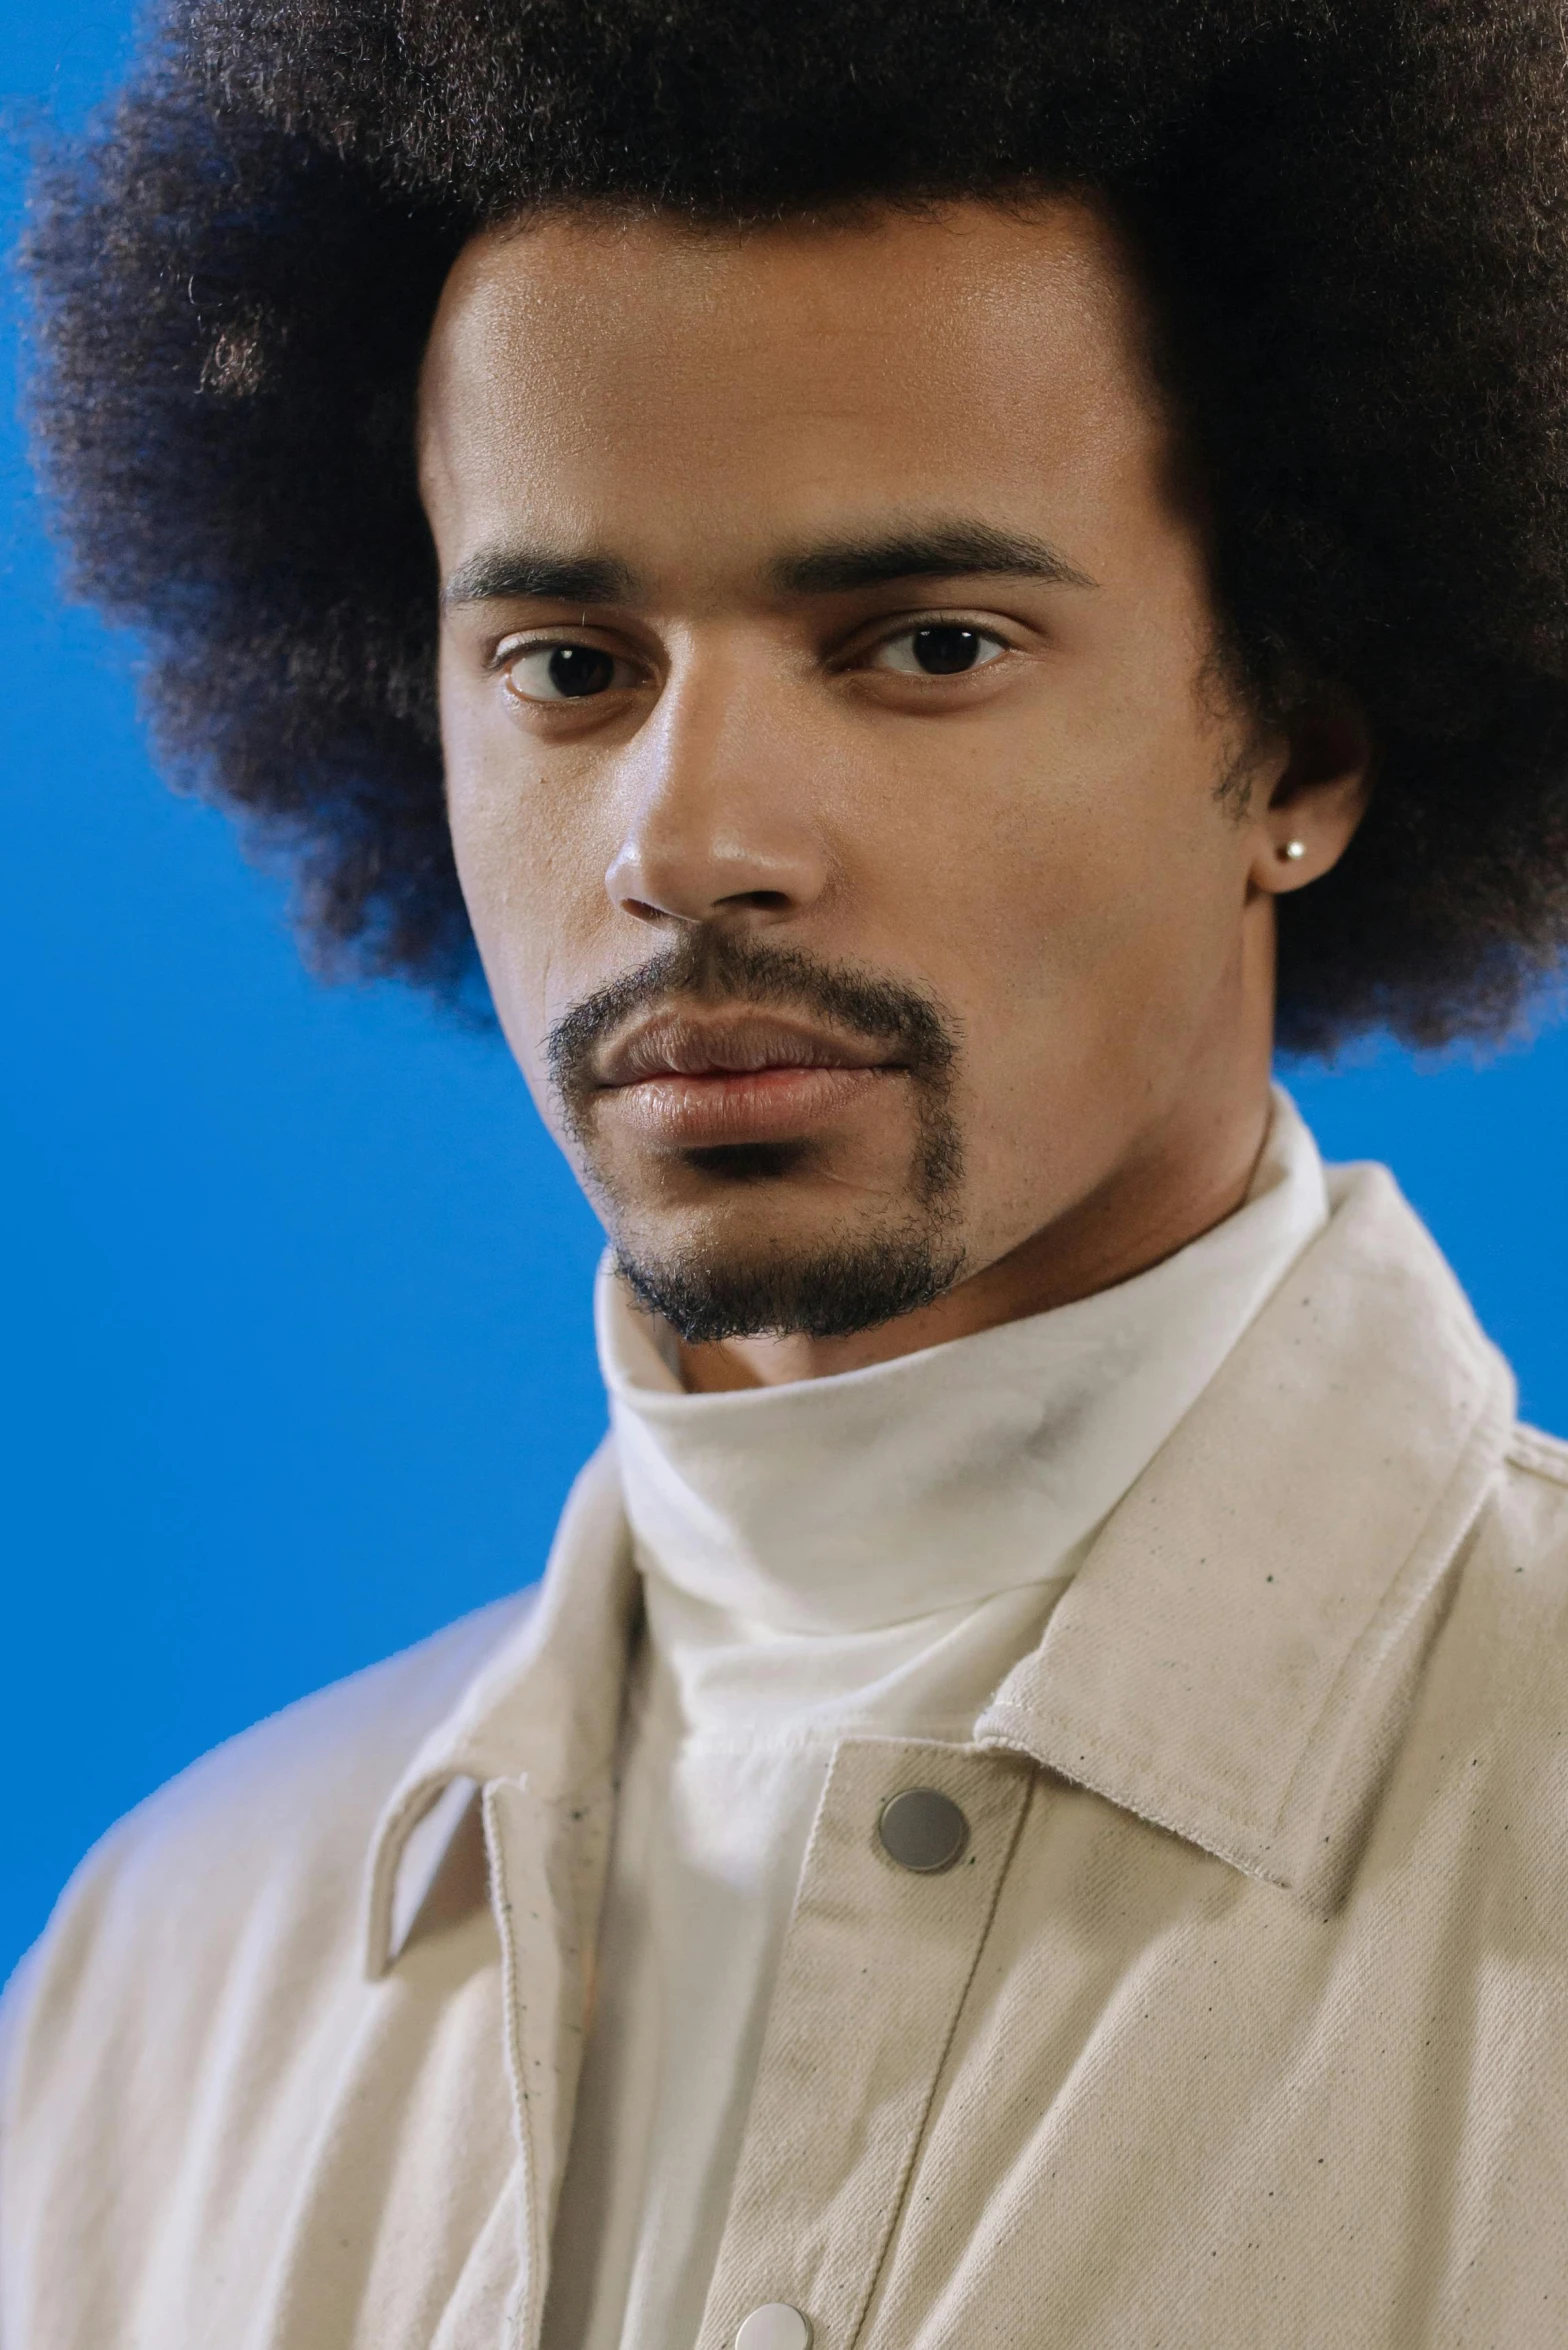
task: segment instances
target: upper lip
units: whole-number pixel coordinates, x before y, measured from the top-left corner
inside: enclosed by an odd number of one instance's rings
[[[601,1055],[596,1072],[598,1084],[606,1090],[666,1075],[743,1074],[778,1067],[869,1069],[890,1065],[885,1048],[773,1015],[749,1011],[720,1015],[668,1009],[639,1021]]]

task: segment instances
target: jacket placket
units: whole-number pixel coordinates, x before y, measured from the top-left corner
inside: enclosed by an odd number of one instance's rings
[[[861,2326],[902,2202],[940,2072],[1038,1773],[1025,1763],[920,1741],[851,1739],[837,1749],[815,1824],[781,1958],[736,2180],[696,2350],[728,2350],[750,2310],[787,2303],[808,2319],[814,2350],[849,2350]],[[890,1796],[910,1788],[934,1789],[961,1808],[970,1831],[962,1859],[942,1874],[916,1874],[891,1860],[878,1842],[878,1820]]]
[[[506,2054],[518,2140],[522,2193],[518,2281],[507,2310],[505,2350],[538,2350],[549,2278],[549,2246],[570,2133],[588,2021],[593,1955],[607,1864],[614,1801],[608,1775],[576,1799],[544,1798],[525,1778],[491,1781],[483,1792],[491,1897],[502,1953]]]

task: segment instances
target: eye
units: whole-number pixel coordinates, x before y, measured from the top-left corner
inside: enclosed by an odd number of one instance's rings
[[[954,622],[932,622],[902,632],[877,646],[871,664],[885,671],[921,676],[946,676],[963,674],[994,662],[1010,649],[1002,639],[977,628]]]
[[[532,642],[509,652],[504,645],[497,654],[497,665],[506,669],[508,690],[527,701],[550,705],[590,699],[637,682],[635,665],[598,647],[577,643]]]

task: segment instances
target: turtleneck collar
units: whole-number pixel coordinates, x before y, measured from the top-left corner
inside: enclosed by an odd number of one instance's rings
[[[779,1634],[857,1632],[912,1621],[1053,1578],[1148,1465],[1297,1256],[1327,1220],[1322,1161],[1289,1098],[1277,1090],[1271,1132],[1247,1201],[1233,1216],[1146,1273],[1084,1300],[866,1369],[775,1388],[694,1396],[680,1386],[668,1330],[637,1309],[610,1267],[601,1268],[596,1304],[599,1347],[635,1552],[642,1571],[695,1600]]]

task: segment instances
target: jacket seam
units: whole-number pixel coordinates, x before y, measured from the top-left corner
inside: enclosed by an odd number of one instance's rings
[[[1505,1457],[1510,1464],[1560,1486],[1568,1487],[1568,1443],[1525,1425],[1518,1425],[1511,1434]]]

